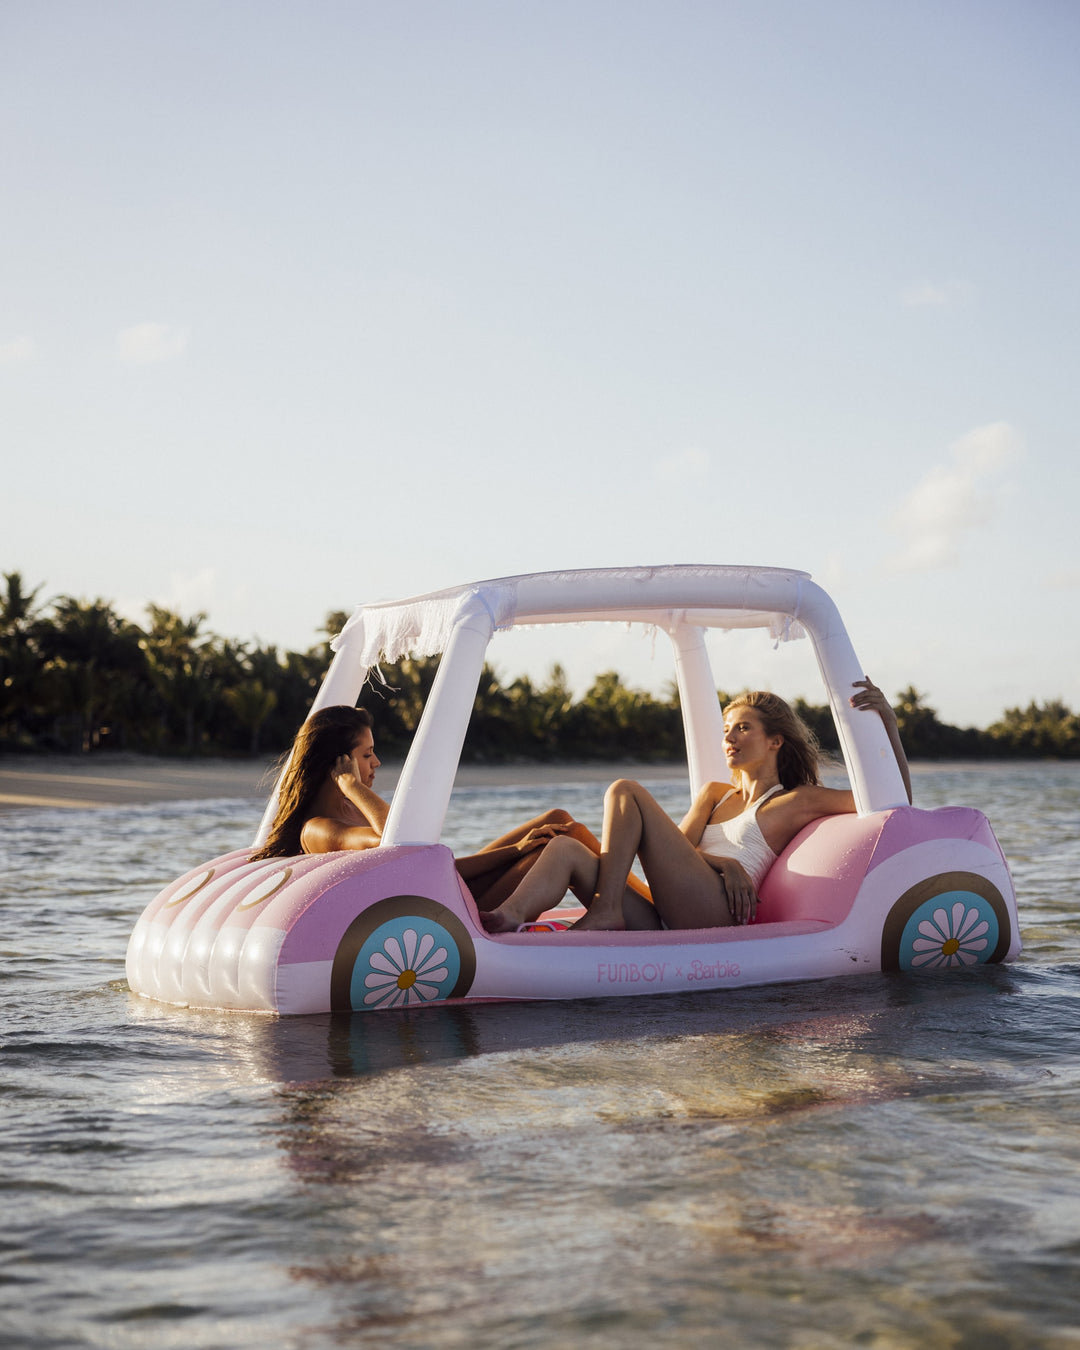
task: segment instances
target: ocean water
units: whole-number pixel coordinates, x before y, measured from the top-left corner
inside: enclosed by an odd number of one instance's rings
[[[914,1347],[942,1350],[1080,1346],[1080,764],[928,768],[915,775],[917,805],[977,804],[991,817],[1015,875],[1025,950],[1017,964],[935,975],[877,975],[743,991],[278,1020],[177,1010],[131,996],[124,980],[125,942],[138,913],[166,879],[251,837],[259,812],[250,802],[218,801],[68,812],[20,811],[0,818],[0,1345],[7,1347],[211,1348],[456,1347]],[[463,851],[546,806],[561,805],[597,825],[599,786],[523,786],[455,793],[446,840]],[[676,815],[685,803],[679,784],[655,785]]]

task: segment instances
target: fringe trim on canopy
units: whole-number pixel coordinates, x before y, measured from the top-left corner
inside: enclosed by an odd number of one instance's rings
[[[457,623],[477,604],[491,616],[493,631],[514,627],[519,586],[538,577],[555,586],[579,586],[597,580],[625,579],[646,582],[656,577],[738,577],[748,583],[763,571],[782,574],[800,584],[809,574],[792,570],[680,564],[676,566],[614,569],[585,569],[502,578],[454,588],[399,602],[377,602],[358,607],[330,646],[336,652],[348,650],[358,664],[369,669],[381,661],[394,662],[405,656],[430,656],[444,652]],[[709,626],[721,628],[766,627],[776,643],[803,638],[806,633],[795,616],[744,610],[729,610],[731,624],[724,622],[723,610]],[[586,615],[576,622],[608,621],[628,623],[632,616],[626,610]],[[655,611],[643,622],[655,624]]]

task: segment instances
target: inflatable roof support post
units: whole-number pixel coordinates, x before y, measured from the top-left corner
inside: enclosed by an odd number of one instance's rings
[[[474,592],[463,596],[450,638],[416,732],[412,749],[398,782],[384,830],[383,844],[438,844],[490,637],[494,628],[494,617],[482,597]]]
[[[680,615],[673,615],[674,622],[668,630],[675,652],[676,677],[685,731],[691,794],[692,798],[708,782],[725,781],[727,777],[722,711],[720,707],[713,673],[705,644],[703,628],[685,623]]]
[[[827,691],[859,815],[908,805],[906,789],[884,726],[880,718],[853,711],[848,700],[854,683],[864,677],[851,643],[835,605],[828,595],[812,581],[803,585],[799,618],[809,633]]]

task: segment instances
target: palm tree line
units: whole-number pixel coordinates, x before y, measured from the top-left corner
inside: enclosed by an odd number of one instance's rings
[[[87,753],[107,748],[166,755],[261,755],[285,750],[305,716],[331,658],[329,639],[343,627],[345,612],[327,614],[321,641],[302,653],[233,640],[208,631],[204,612],[187,617],[151,603],[141,626],[119,615],[110,602],[63,596],[39,602],[40,587],[28,591],[19,572],[10,572],[0,593],[0,751]],[[627,687],[615,671],[600,673],[580,699],[574,699],[562,668],[556,663],[543,684],[521,676],[504,685],[490,665],[484,667],[464,752],[466,759],[489,761],[570,758],[672,760],[685,754],[678,696],[673,684],[662,697]],[[897,694],[895,706],[904,743],[913,758],[1051,757],[1080,759],[1080,718],[1059,700],[1009,709],[987,729],[957,728],[942,722],[919,691],[911,687]],[[406,752],[437,670],[437,658],[387,664],[359,700],[375,716],[380,752],[391,757]],[[829,709],[798,699],[794,704],[828,751],[839,748]]]

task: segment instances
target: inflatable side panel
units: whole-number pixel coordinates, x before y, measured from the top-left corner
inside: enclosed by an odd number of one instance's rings
[[[982,863],[997,875],[1006,863],[986,816],[973,808],[957,807],[923,810],[908,806],[865,816],[845,815],[822,818],[805,828],[782,853],[762,883],[758,923],[807,919],[837,924],[844,921],[863,892],[864,878],[895,856],[926,843],[955,841],[959,849],[974,843],[986,851]],[[1012,895],[1011,881],[1001,892],[1008,897]],[[911,885],[926,878],[913,876]]]
[[[133,991],[157,997],[168,997],[158,992],[163,975],[168,979],[162,961],[168,962],[165,952],[173,925],[192,907],[198,913],[209,906],[239,871],[251,868],[247,851],[235,851],[194,868],[163,889],[148,905],[136,924],[129,942],[126,961],[128,983]],[[171,1001],[181,1001],[178,976],[172,983]],[[183,927],[185,934],[190,930],[192,920],[185,920]]]
[[[264,927],[286,930],[277,963],[275,1005],[282,1014],[352,1007],[353,968],[361,951],[380,949],[389,983],[401,980],[402,1004],[464,996],[471,981],[473,939],[480,933],[447,847],[435,846],[393,847],[358,855],[337,855],[342,861],[315,904],[293,907],[289,915],[271,901],[253,927],[253,935]],[[445,946],[449,965],[433,959]],[[449,945],[441,935],[452,929],[455,940]],[[357,987],[356,996],[361,1004],[366,991]]]
[[[870,871],[859,893],[856,908],[863,941],[868,947],[875,939],[882,969],[957,969],[972,965],[1013,959],[1021,950],[1015,901],[1010,874],[992,833],[973,820],[975,838],[942,837],[914,841],[887,853]]]
[[[222,899],[222,904],[214,915],[207,915],[200,936],[200,954],[191,974],[203,990],[201,997],[209,1007],[251,1007],[241,995],[239,971],[245,942],[261,906],[286,889],[295,887],[300,894],[326,869],[327,855],[301,856],[294,858],[274,858],[258,864],[258,868],[237,882]]]
[[[343,932],[362,910],[391,894],[412,890],[421,895],[440,895],[476,928],[448,848],[393,848],[250,862],[248,851],[238,851],[196,867],[160,892],[141,915],[128,946],[127,969],[131,990],[173,1003],[206,1007],[278,1010],[278,960],[310,971],[304,980],[290,973],[284,984],[301,992],[288,998],[286,1012],[329,1008],[329,970]],[[320,967],[320,991],[315,1005],[309,988],[312,965]],[[291,950],[282,957],[282,949],[291,938]]]
[[[812,823],[784,852],[762,885],[761,921],[748,927],[670,932],[486,935],[449,850],[440,845],[404,846],[251,863],[242,852],[197,867],[155,897],[138,923],[127,952],[132,991],[175,1003],[285,1013],[391,1008],[469,998],[550,999],[726,988],[885,969],[938,970],[1011,959],[1020,951],[1015,902],[1007,865],[985,816],[966,807],[926,811],[899,807],[867,817],[841,816]]]
[[[976,809],[955,807],[925,814],[941,829],[935,838],[927,825],[913,838],[905,812],[883,838],[869,882],[875,881],[879,870],[888,877],[890,905],[882,917],[881,962],[885,970],[956,970],[975,965],[1016,959],[1021,947],[1015,894],[1008,866],[988,819]]]
[[[473,997],[550,999],[676,992],[695,992],[849,973],[848,957],[840,950],[833,930],[825,925],[805,921],[771,925],[660,932],[506,935],[476,944],[477,973],[471,992]]]

